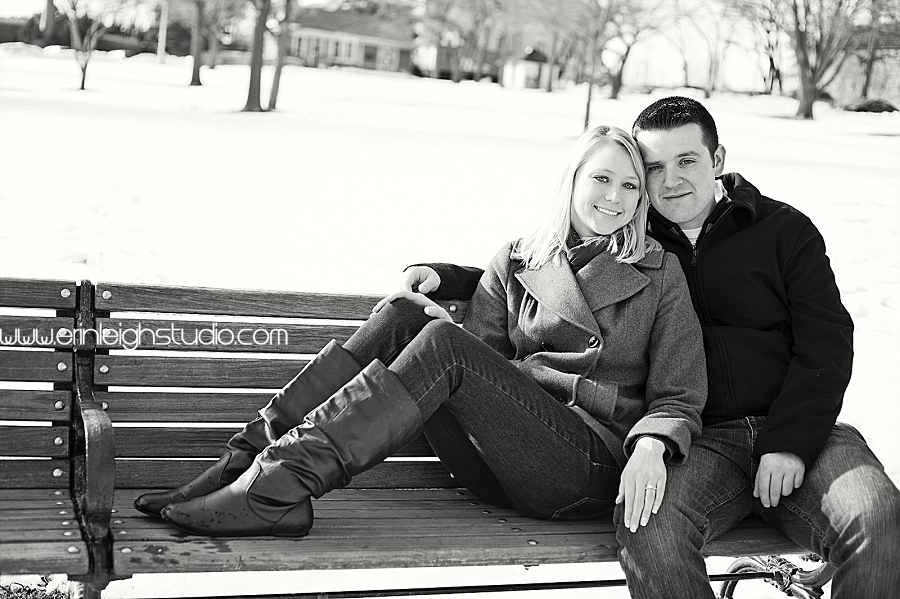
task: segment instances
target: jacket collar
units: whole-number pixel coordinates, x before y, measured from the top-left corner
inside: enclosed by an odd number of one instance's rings
[[[592,312],[623,300],[637,293],[649,283],[649,278],[632,265],[616,262],[614,255],[603,251],[575,274],[566,260],[556,260],[536,270],[523,269],[514,274],[527,291],[542,304],[563,319],[594,335],[602,334]],[[635,265],[649,268],[661,268],[663,252],[657,251],[649,254]]]

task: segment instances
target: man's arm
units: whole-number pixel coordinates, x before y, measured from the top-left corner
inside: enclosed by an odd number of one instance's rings
[[[484,271],[476,267],[468,267],[442,263],[425,263],[411,266],[422,266],[431,268],[439,277],[437,290],[430,287],[424,292],[433,300],[470,300],[479,282]],[[424,281],[413,282],[413,286],[416,286]],[[418,291],[417,287],[411,291]]]
[[[795,236],[796,242],[782,266],[782,274],[791,320],[791,333],[794,341],[793,354],[781,391],[771,406],[754,447],[754,456],[760,456],[760,465],[754,492],[766,506],[778,504],[779,497],[800,486],[806,470],[812,465],[829,436],[842,406],[843,396],[850,379],[853,353],[852,342],[853,322],[842,303],[821,235],[809,221]]]

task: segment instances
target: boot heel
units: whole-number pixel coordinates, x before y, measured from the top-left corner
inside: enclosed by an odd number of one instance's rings
[[[306,499],[283,515],[273,526],[269,533],[270,535],[278,537],[290,537],[297,538],[307,536],[313,524],[313,512],[310,500]],[[278,530],[283,527],[287,527],[287,530]],[[292,525],[296,528],[293,530],[289,529]],[[293,524],[290,520],[294,520]]]

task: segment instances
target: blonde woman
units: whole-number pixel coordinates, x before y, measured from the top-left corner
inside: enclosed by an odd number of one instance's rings
[[[351,477],[375,465],[423,431],[439,457],[461,483],[486,500],[536,518],[580,519],[600,517],[624,501],[627,525],[633,530],[648,522],[665,497],[666,461],[681,462],[700,429],[700,414],[706,398],[706,374],[700,330],[678,262],[644,234],[648,207],[643,165],[633,138],[615,127],[602,126],[586,131],[577,141],[548,219],[531,236],[504,245],[488,266],[474,295],[462,329],[424,295],[400,291],[378,303],[371,318],[341,349],[332,342],[316,360],[348,373],[364,366],[315,408],[307,407],[316,393],[281,393],[244,432],[230,442],[222,461],[247,468],[235,480],[216,471],[171,492],[138,499],[139,509],[154,505],[164,519],[189,532],[211,535],[305,535],[314,522],[310,499],[347,484]],[[303,386],[303,372],[291,384]]]

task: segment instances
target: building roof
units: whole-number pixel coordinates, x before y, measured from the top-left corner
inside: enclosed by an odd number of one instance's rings
[[[513,55],[508,60],[514,61],[519,60],[542,63],[547,63],[548,59],[541,51],[528,46],[523,51]]]
[[[326,31],[341,32],[402,42],[412,42],[415,38],[415,34],[408,20],[399,15],[394,18],[387,18],[378,14],[374,15],[352,10],[341,10],[330,12],[319,10],[302,11],[295,20],[301,27]]]

